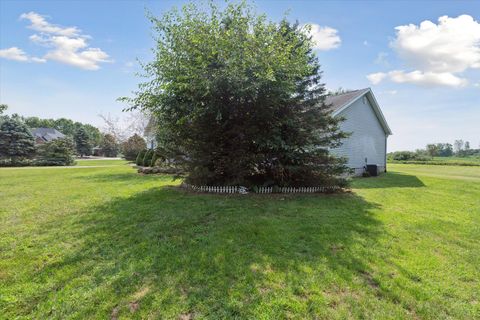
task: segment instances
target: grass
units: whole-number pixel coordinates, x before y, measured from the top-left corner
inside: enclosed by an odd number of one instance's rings
[[[471,319],[480,317],[480,167],[390,165],[388,174],[377,178],[355,179],[351,193],[331,195],[264,196],[260,195],[230,196],[190,194],[172,187],[168,176],[139,176],[130,166],[120,165],[87,168],[0,169],[0,318],[5,319],[91,319],[154,318],[173,319],[208,318],[303,319],[307,318],[338,319],[352,318],[387,319]]]
[[[79,166],[102,166],[121,165],[125,165],[129,163],[128,161],[124,160],[120,160],[116,159],[112,160],[106,160],[103,159],[99,160],[76,160],[76,165]]]
[[[471,156],[467,157],[435,157],[432,159],[424,161],[416,160],[408,160],[404,161],[388,160],[389,163],[413,164],[440,165],[464,166],[480,166],[480,156]]]

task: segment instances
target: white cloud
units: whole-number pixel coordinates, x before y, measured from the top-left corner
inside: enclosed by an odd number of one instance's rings
[[[98,63],[106,62],[110,62],[108,54],[98,48],[88,48],[88,44],[84,36],[71,37],[65,36],[48,35],[40,36],[35,34],[29,37],[33,42],[54,48],[46,53],[45,59],[50,60],[54,60],[88,70],[96,70],[100,68]]]
[[[22,61],[28,61],[28,58],[24,51],[16,47],[10,47],[12,48],[4,49],[0,50],[0,57],[11,60]]]
[[[377,72],[379,73],[374,73],[367,75],[367,79],[373,84],[375,85],[379,83],[385,78],[388,76],[387,74],[382,72]]]
[[[100,68],[100,63],[111,62],[109,55],[99,48],[93,48],[89,47],[88,41],[91,37],[82,33],[77,27],[63,27],[49,23],[44,16],[34,12],[21,14],[20,19],[30,20],[31,24],[27,27],[40,33],[29,36],[31,41],[49,48],[43,58],[29,57],[22,50],[15,47],[7,49],[1,50],[0,57],[26,62],[30,61],[37,62],[44,62],[48,60],[53,60],[88,70],[96,70]]]
[[[407,63],[417,69],[435,72],[461,72],[469,68],[480,68],[480,24],[468,15],[462,15],[456,18],[450,18],[446,16],[439,17],[437,25],[428,20],[424,21],[418,26],[412,24],[404,26],[399,26],[395,28],[397,31],[397,38],[392,42],[392,46]]]
[[[314,49],[325,51],[337,48],[341,45],[341,40],[338,34],[337,30],[327,26],[321,26],[317,24],[309,24],[310,27],[309,34],[311,36],[314,43]]]
[[[2,49],[0,51],[0,57],[5,59],[18,61],[23,62],[36,62],[41,63],[46,62],[46,60],[41,58],[33,57],[29,57],[22,49],[15,47],[10,47],[12,48]]]
[[[364,46],[369,46],[369,44],[367,40],[364,40],[363,43]]]
[[[39,32],[59,35],[68,36],[74,36],[78,35],[82,31],[75,27],[70,27],[64,28],[50,23],[46,21],[45,17],[37,13],[33,12],[24,13],[19,17],[22,19],[30,20],[31,24],[29,27],[31,29]]]
[[[400,70],[396,70],[394,71],[390,71],[388,74],[390,78],[393,82],[402,83],[410,83],[427,86],[434,86],[438,85],[455,87],[459,87],[467,85],[468,81],[466,79],[458,77],[451,73],[447,72],[438,73],[432,72],[424,72],[417,70],[408,73]]]
[[[411,72],[407,72],[400,70],[394,70],[387,73],[380,72],[367,75],[367,79],[373,84],[375,85],[387,78],[394,82],[399,83],[410,83],[425,86],[435,86],[442,85],[440,86],[461,87],[466,85],[469,83],[466,79],[458,77],[451,73],[446,72],[442,73],[424,72],[417,70]]]
[[[422,22],[419,26],[412,24],[396,27],[396,38],[391,42],[391,46],[403,60],[408,67],[413,68],[413,71],[396,70],[388,72],[388,79],[400,83],[411,83],[421,85],[436,85],[456,87],[464,86],[469,82],[459,74],[469,69],[480,69],[480,23],[476,21],[469,15],[462,15],[455,18],[444,16],[440,17],[437,24],[427,20]],[[378,76],[371,76],[376,74],[367,76],[375,85],[387,77],[385,76],[379,80]]]

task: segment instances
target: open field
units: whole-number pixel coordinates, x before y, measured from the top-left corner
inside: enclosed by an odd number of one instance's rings
[[[168,319],[217,318],[303,319],[307,318],[472,319],[480,316],[480,167],[422,166],[394,164],[389,166],[389,173],[377,178],[355,179],[351,193],[332,195],[273,196],[247,195],[226,196],[190,194],[168,186],[174,184],[167,176],[141,176],[120,160],[109,167],[75,169],[46,168],[26,170],[0,169],[0,318],[77,319],[163,318]]]
[[[434,157],[433,159],[425,161],[413,160],[400,161],[392,160],[388,160],[389,163],[413,164],[434,165],[443,165],[466,166],[480,166],[480,156],[471,156],[469,157]]]

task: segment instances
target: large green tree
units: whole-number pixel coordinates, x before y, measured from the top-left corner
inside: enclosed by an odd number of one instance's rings
[[[106,157],[115,157],[118,155],[119,147],[117,142],[115,138],[112,134],[105,134],[100,145],[103,153]]]
[[[74,138],[76,150],[78,155],[82,156],[80,157],[91,155],[92,150],[92,146],[90,142],[89,137],[86,131],[83,127],[80,127],[76,132]]]
[[[346,169],[344,160],[331,156],[329,149],[339,146],[346,134],[339,130],[339,119],[333,118],[325,100],[326,94],[317,57],[312,51],[313,43],[308,34],[309,28],[283,20],[277,23],[268,20],[265,15],[257,15],[247,3],[230,3],[221,11],[212,1],[207,9],[198,8],[193,2],[185,6],[182,11],[173,10],[160,17],[150,17],[157,36],[155,61],[145,64],[145,72],[152,80],[141,84],[133,99],[125,99],[133,108],[144,108],[157,117],[159,143],[188,173],[187,182],[198,184],[288,185],[301,186],[345,183],[339,177]]]
[[[27,126],[19,120],[14,118],[6,118],[0,125],[0,158],[10,161],[13,166],[25,159],[29,159],[33,157],[35,153],[34,138]]]

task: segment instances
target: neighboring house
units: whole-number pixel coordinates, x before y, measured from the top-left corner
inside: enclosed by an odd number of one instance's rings
[[[64,134],[53,128],[36,128],[31,131],[34,137],[37,144],[41,144],[60,138],[64,138],[65,136]]]
[[[148,123],[145,128],[144,133],[144,137],[146,141],[147,147],[149,149],[154,149],[157,147],[156,134],[156,122],[154,118],[155,117],[150,117]]]
[[[345,121],[341,122],[340,129],[343,131],[351,134],[348,138],[344,139],[342,146],[331,151],[338,156],[342,156],[348,159],[347,165],[355,171],[355,175],[362,175],[365,165],[370,164],[374,164],[378,166],[378,172],[386,172],[386,161],[387,139],[392,133],[379,106],[371,89],[367,88],[349,92],[342,94],[328,96],[326,100],[326,104],[330,104],[334,117],[344,117]]]

